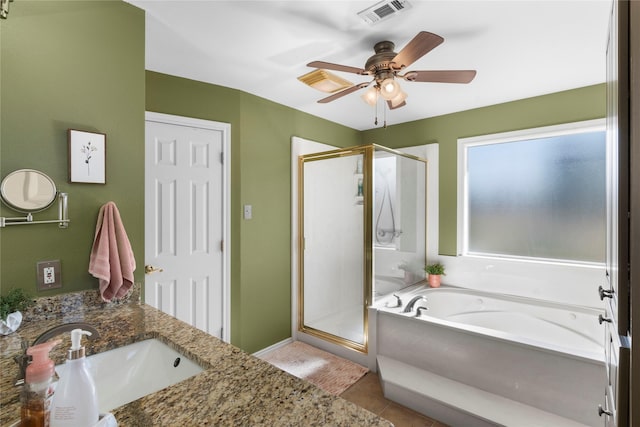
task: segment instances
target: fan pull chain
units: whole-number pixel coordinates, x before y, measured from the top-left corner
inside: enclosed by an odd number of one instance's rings
[[[387,107],[386,102],[383,101],[383,109],[384,123],[383,128],[386,129],[387,127],[387,122],[386,118],[387,112]]]
[[[375,112],[374,125],[377,126],[378,124],[378,106],[380,98],[380,97],[376,95]]]
[[[377,126],[378,122],[378,110],[377,103],[376,103],[374,115],[375,115],[374,120],[374,125]]]

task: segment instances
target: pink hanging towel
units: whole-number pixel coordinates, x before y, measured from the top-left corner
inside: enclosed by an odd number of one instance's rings
[[[134,279],[134,273],[136,266],[133,252],[121,219],[120,214],[114,202],[108,202],[101,207],[98,215],[93,246],[90,254],[89,273],[99,279],[99,289],[102,299],[108,302],[114,298],[122,298],[132,286]]]

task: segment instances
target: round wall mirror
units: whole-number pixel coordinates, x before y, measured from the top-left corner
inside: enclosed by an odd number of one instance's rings
[[[19,212],[28,213],[39,212],[48,208],[55,201],[57,193],[56,186],[53,180],[45,174],[39,171],[31,169],[21,169],[10,173],[4,178],[0,184],[0,196],[3,202],[10,208]]]

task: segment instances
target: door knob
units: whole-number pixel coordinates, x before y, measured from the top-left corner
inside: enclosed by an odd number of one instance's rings
[[[155,272],[163,272],[163,269],[154,267],[151,265],[145,265],[144,270],[145,270],[145,274],[151,274]]]

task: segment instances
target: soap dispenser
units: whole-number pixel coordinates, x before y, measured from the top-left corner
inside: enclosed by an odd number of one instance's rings
[[[68,356],[65,365],[65,369],[59,381],[52,401],[51,418],[51,427],[87,427],[94,426],[98,421],[99,416],[95,384],[88,370],[85,354],[85,348],[81,344],[82,335],[91,335],[90,332],[79,329],[75,329],[70,332],[72,345],[68,352]]]
[[[32,362],[27,366],[25,374],[25,383],[22,390],[21,397],[21,426],[32,427],[49,427],[50,406],[54,388],[53,383],[55,368],[53,361],[49,357],[49,353],[53,347],[60,343],[60,339],[36,345],[28,348],[26,353],[32,357]]]

